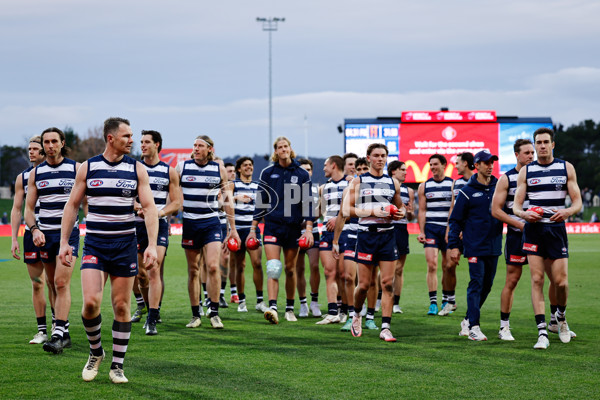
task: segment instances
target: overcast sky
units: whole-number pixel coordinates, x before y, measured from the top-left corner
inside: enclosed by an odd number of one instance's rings
[[[309,155],[320,157],[343,152],[343,139],[336,128],[344,119],[400,115],[401,110],[436,110],[443,106],[458,110],[475,109],[496,110],[498,115],[551,116],[554,122],[569,125],[585,119],[600,119],[600,1],[466,1],[335,0],[273,1],[237,0],[216,2],[202,1],[155,1],[4,0],[0,9],[1,90],[0,95],[0,144],[21,145],[47,127],[71,125],[83,137],[89,128],[99,126],[109,115],[130,118],[137,142],[141,129],[156,129],[163,133],[165,148],[190,147],[196,135],[207,134],[214,139],[217,153],[223,156],[268,152],[268,37],[255,17],[286,17],[273,36],[273,136],[287,135],[298,152],[304,156],[305,115],[308,127]]]

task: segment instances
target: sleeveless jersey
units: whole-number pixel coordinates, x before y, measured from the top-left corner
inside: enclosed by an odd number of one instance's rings
[[[513,219],[524,224],[525,220],[521,218],[514,215],[513,210],[514,201],[517,185],[517,180],[519,172],[514,168],[513,168],[505,173],[508,180],[508,191],[504,207],[504,211]],[[529,201],[526,195],[526,199],[523,203],[523,211],[527,210],[529,207]],[[519,231],[518,229],[512,226],[508,225],[508,229],[515,231]]]
[[[555,158],[550,164],[542,165],[535,161],[526,166],[527,195],[529,199],[529,207],[539,206],[543,208],[544,212],[542,219],[538,222],[547,223],[557,223],[549,219],[557,209],[565,209],[565,200],[567,193],[567,174],[565,161]]]
[[[86,194],[88,201],[88,213],[86,221],[86,234],[102,236],[114,236],[135,235],[134,201],[138,193],[138,180],[136,168],[136,160],[125,155],[119,162],[109,162],[101,154],[89,159],[86,180]]]
[[[34,167],[32,165],[21,173],[22,175],[22,182],[25,196],[27,195],[28,187],[28,182],[30,174]],[[36,205],[35,206],[34,211],[36,222],[37,223],[39,223],[39,212],[40,208],[39,197],[36,201]],[[25,230],[29,230],[29,225],[28,227],[25,223]]]
[[[220,168],[218,163],[211,161],[202,166],[198,165],[194,160],[188,160],[184,162],[181,173],[181,184],[183,195],[183,219],[194,220],[204,225],[220,225],[218,197],[221,187],[221,181]]]
[[[434,224],[442,226],[447,226],[449,211],[451,204],[451,191],[453,180],[446,176],[442,181],[438,182],[431,178],[425,182],[424,193],[426,200],[426,224]]]
[[[460,177],[454,181],[454,187],[453,191],[454,197],[454,201],[455,203],[458,196],[459,191],[465,186],[467,185],[468,181],[468,180],[463,177]]]
[[[141,162],[146,169],[149,176],[149,182],[156,207],[158,211],[162,210],[166,205],[169,192],[170,177],[169,172],[169,165],[162,161],[159,161],[155,166],[151,166],[142,161]],[[144,219],[136,215],[135,222],[143,222]],[[166,216],[160,218],[166,220]]]
[[[255,208],[256,192],[258,188],[258,182],[253,181],[246,183],[239,179],[234,180],[233,197],[240,196],[248,196],[251,201],[245,202],[236,199],[234,207],[235,211],[235,224],[237,230],[244,229],[250,229],[252,224]]]
[[[314,206],[318,204],[319,196],[319,190],[318,185],[312,184],[311,185],[311,202]],[[314,222],[312,232],[314,234],[320,234],[319,224],[315,220]],[[302,230],[301,228],[301,234],[304,234],[306,230],[304,227]],[[325,230],[324,226],[323,229]]]
[[[379,177],[375,177],[369,173],[360,176],[359,193],[358,199],[355,207],[361,210],[370,210],[383,208],[390,205],[395,194],[395,188],[393,180],[386,174]],[[367,230],[371,227],[376,227],[382,230],[392,229],[392,225],[389,218],[382,218],[374,216],[368,217],[359,217],[359,230]]]
[[[348,181],[346,179],[346,175],[338,181],[330,181],[326,183],[323,187],[322,192],[322,198],[324,202],[325,206],[325,212],[323,218],[323,223],[327,223],[330,219],[336,217],[339,213],[341,206],[341,202],[343,191],[348,185]]]
[[[400,195],[402,202],[405,206],[409,203],[410,199],[408,187],[403,184],[401,184],[400,189]],[[408,224],[408,220],[405,214],[405,217],[399,220],[393,220],[392,223],[397,224]]]
[[[64,207],[67,202],[73,186],[75,182],[76,170],[76,161],[65,158],[57,165],[51,165],[46,161],[42,162],[36,169],[35,176],[35,183],[38,193],[38,197],[40,205],[39,214],[39,226],[42,231],[60,230],[63,215]],[[75,220],[75,227],[78,227],[78,220]]]

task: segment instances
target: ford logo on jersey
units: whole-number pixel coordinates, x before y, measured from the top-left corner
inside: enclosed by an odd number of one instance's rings
[[[49,185],[49,182],[47,181],[41,181],[38,183],[38,187],[43,188]]]
[[[136,184],[135,181],[125,180],[120,180],[116,183],[116,187],[119,188],[125,188],[134,189],[136,188]]]
[[[92,187],[97,187],[103,185],[103,181],[101,180],[93,180],[89,182],[89,185]]]

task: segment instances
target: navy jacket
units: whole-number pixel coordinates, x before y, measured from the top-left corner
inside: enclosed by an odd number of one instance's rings
[[[492,176],[489,185],[483,185],[477,181],[477,172],[470,179],[467,185],[460,190],[449,221],[448,249],[459,248],[459,233],[463,231],[464,257],[483,256],[499,256],[502,252],[502,235],[503,223],[491,216],[491,203],[498,178]]]
[[[296,160],[292,158],[292,163],[287,167],[283,167],[278,163],[274,163],[262,170],[256,195],[256,206],[253,219],[258,221],[264,217],[265,222],[272,222],[280,224],[301,224],[305,219],[313,221],[316,219],[314,210],[316,206],[312,192],[312,184],[308,172],[302,168]]]

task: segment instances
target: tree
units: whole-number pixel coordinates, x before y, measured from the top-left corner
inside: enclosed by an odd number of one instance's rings
[[[586,120],[575,125],[572,125],[565,130],[562,125],[555,127],[555,143],[556,141],[555,156],[558,158],[564,159],[572,163],[576,170],[578,183],[581,189],[587,187],[592,189],[596,194],[600,188],[600,123],[596,123],[592,120]]]
[[[0,186],[7,186],[13,183],[18,174],[29,166],[29,160],[27,154],[27,149],[24,147],[18,147],[5,145],[0,147]]]

